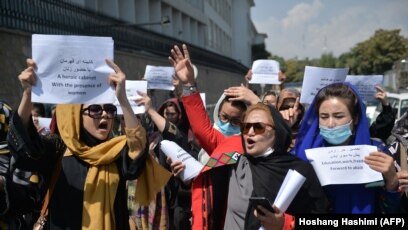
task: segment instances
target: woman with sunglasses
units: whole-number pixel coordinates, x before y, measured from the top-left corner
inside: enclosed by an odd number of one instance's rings
[[[109,75],[108,79],[110,84],[115,88],[116,94],[123,111],[124,120],[126,124],[126,135],[113,138],[111,134],[113,119],[116,115],[116,108],[113,104],[57,105],[56,110],[56,121],[60,136],[55,135],[39,136],[35,131],[31,117],[31,90],[36,81],[36,77],[34,72],[35,64],[33,60],[27,59],[28,68],[19,75],[19,79],[24,91],[18,111],[13,118],[10,128],[9,139],[10,151],[16,160],[13,166],[38,173],[36,177],[29,178],[38,186],[42,196],[37,197],[38,207],[34,210],[38,213],[47,190],[49,191],[48,217],[44,227],[50,229],[129,229],[129,216],[127,208],[126,179],[139,179],[142,185],[153,185],[151,193],[143,192],[148,190],[139,189],[139,194],[135,196],[142,203],[147,203],[166,182],[168,178],[168,174],[162,174],[163,170],[148,157],[146,149],[146,133],[133,113],[125,92],[125,75],[116,64],[109,60],[105,61],[115,72]],[[156,183],[146,180],[146,171],[156,167],[160,170],[155,172],[159,178]],[[37,224],[43,224],[41,220]]]
[[[372,145],[377,146],[379,152],[374,152],[365,157],[364,162],[372,169],[381,173],[384,179],[385,185],[367,184],[337,184],[324,186],[325,193],[329,199],[332,213],[366,214],[383,212],[388,213],[395,212],[398,206],[399,199],[398,188],[398,180],[395,167],[393,165],[393,159],[390,155],[384,144],[374,139],[370,139],[369,124],[365,110],[365,106],[356,89],[350,83],[337,83],[326,86],[318,92],[304,117],[298,136],[295,147],[295,154],[306,161],[308,161],[304,150],[313,148],[334,146],[353,145]]]
[[[194,133],[197,137],[205,150],[209,153],[211,157],[200,174],[193,182],[193,229],[255,229],[259,229],[261,224],[268,229],[278,227],[282,228],[284,215],[275,208],[276,214],[272,213],[260,208],[265,215],[258,214],[256,219],[253,209],[249,204],[249,196],[264,196],[273,202],[288,169],[296,169],[308,179],[287,211],[292,214],[299,213],[320,213],[325,212],[325,197],[312,167],[294,156],[287,153],[287,149],[290,143],[290,130],[279,113],[275,108],[259,103],[259,98],[250,101],[252,105],[247,110],[241,130],[241,135],[226,137],[212,128],[199,95],[196,91],[187,47],[183,44],[183,52],[176,46],[172,50],[170,60],[176,68],[177,74],[185,89],[182,99]],[[179,174],[183,169],[183,165],[179,162],[173,162],[172,167],[174,174]],[[211,183],[208,187],[202,180],[204,174],[213,174]],[[269,220],[279,220],[279,223],[269,224]],[[290,223],[286,222],[284,227],[289,227]]]

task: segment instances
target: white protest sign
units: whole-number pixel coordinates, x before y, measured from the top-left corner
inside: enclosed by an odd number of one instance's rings
[[[375,97],[376,91],[375,86],[378,85],[382,85],[383,79],[383,75],[347,75],[345,82],[350,82],[350,83],[357,87],[358,90],[364,101],[376,101]]]
[[[273,60],[257,60],[255,61],[254,61],[251,69],[252,71],[252,77],[250,81],[247,83],[254,84],[282,84],[279,80],[279,64],[277,61]]]
[[[49,129],[50,127],[51,122],[52,118],[38,117],[37,120],[38,118],[38,123],[41,128],[45,128]]]
[[[137,99],[142,97],[136,92],[139,91],[145,93],[147,93],[147,81],[139,80],[140,81],[134,80],[126,80],[126,94],[130,104],[135,115],[136,114],[141,114],[145,112],[145,106],[143,105],[138,106],[135,101]],[[114,103],[114,104],[117,108],[117,114],[122,115],[123,113],[122,109],[119,102],[117,98],[116,99]]]
[[[41,129],[43,130],[39,133],[41,134],[46,134],[50,133],[50,126],[52,118],[39,117],[35,118],[38,120],[38,124],[40,128]]]
[[[186,166],[184,170],[181,172],[180,177],[183,181],[187,181],[196,177],[200,172],[204,166],[200,162],[195,159],[188,153],[178,145],[174,142],[166,140],[162,140],[161,143],[160,149],[162,150],[165,155],[171,158],[173,162],[178,160],[179,161],[180,161]]]
[[[155,89],[170,90],[174,90],[173,81],[173,76],[175,75],[175,71],[174,67],[155,66],[147,65],[146,67],[145,74],[144,78],[148,81],[148,89]]]
[[[368,145],[355,145],[353,146],[347,146],[327,147],[315,148],[306,150],[306,155],[313,167],[317,175],[322,186],[333,184],[361,184],[379,181],[383,180],[382,173],[372,170],[364,161],[365,156],[369,155],[369,153],[377,151],[377,147]]]
[[[306,66],[305,69],[303,82],[302,87],[302,92],[300,100],[300,103],[311,104],[318,91],[322,88],[330,84],[340,82],[344,82],[346,78],[348,72],[348,68],[324,68],[318,67]]]
[[[105,59],[109,59],[113,60],[113,42],[112,38],[102,37],[73,36],[53,35],[42,35],[34,34],[32,37],[32,56],[37,65],[36,74],[38,78],[36,84],[32,90],[32,101],[43,103],[66,104],[76,103],[91,104],[113,103],[115,98],[115,93],[113,88],[108,85],[108,75],[114,71],[106,64]]]
[[[285,212],[302,186],[306,179],[306,178],[295,170],[290,169],[285,177],[285,178],[281,186],[275,199],[274,203],[276,207],[283,212]]]

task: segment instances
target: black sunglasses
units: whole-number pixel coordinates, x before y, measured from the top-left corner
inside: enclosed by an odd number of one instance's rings
[[[244,134],[248,134],[250,129],[253,127],[255,134],[263,134],[265,131],[267,126],[271,126],[269,127],[274,128],[271,124],[267,124],[262,122],[255,122],[253,123],[241,123],[241,133]]]
[[[115,106],[112,104],[105,104],[101,106],[102,105],[97,104],[93,104],[91,105],[90,105],[86,108],[82,109],[82,113],[94,119],[100,119],[102,118],[103,110],[104,112],[105,110],[107,119],[112,119],[116,116],[117,110],[116,106]],[[83,113],[86,111],[88,111],[87,113]]]

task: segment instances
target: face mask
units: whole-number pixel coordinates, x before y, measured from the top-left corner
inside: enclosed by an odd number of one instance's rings
[[[238,126],[231,125],[230,122],[223,122],[220,120],[218,120],[216,124],[220,130],[223,135],[228,136],[230,136],[241,133],[240,132],[240,127]]]
[[[320,125],[319,126],[320,130],[320,134],[324,139],[326,141],[329,143],[334,145],[338,145],[344,143],[352,134],[350,126],[351,122],[352,124],[352,119],[349,123],[339,126],[333,127],[335,128],[330,128]]]

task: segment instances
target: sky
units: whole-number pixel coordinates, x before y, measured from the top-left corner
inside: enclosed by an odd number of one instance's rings
[[[251,17],[258,32],[266,34],[268,36],[265,41],[267,51],[273,55],[277,55],[288,59],[297,57],[298,59],[309,58],[319,58],[321,54],[330,52],[337,57],[341,54],[347,52],[358,43],[366,40],[373,36],[376,30],[380,29],[401,29],[400,35],[408,39],[408,0],[297,0],[254,0],[255,6],[251,8]]]

